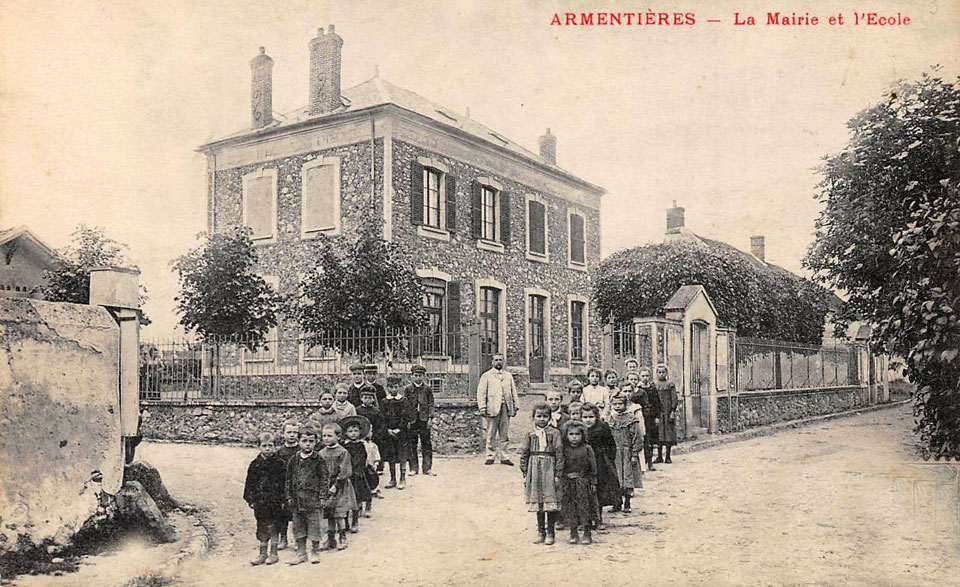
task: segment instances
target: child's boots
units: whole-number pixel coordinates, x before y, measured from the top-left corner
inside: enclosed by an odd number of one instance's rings
[[[357,510],[352,512],[351,516],[352,520],[350,527],[350,533],[359,533],[359,510]]]
[[[571,544],[580,544],[581,540],[579,535],[578,530],[576,525],[572,525],[570,528],[570,537],[568,541]]]
[[[624,502],[622,510],[623,514],[628,514],[632,512],[631,503],[631,496],[627,495],[629,496],[624,496]]]
[[[401,469],[399,482],[397,485],[397,490],[401,490],[405,489],[406,483],[406,471],[405,469]]]
[[[337,549],[336,531],[328,531],[327,535],[327,539],[323,546],[323,550],[332,550]]]
[[[306,537],[302,538],[298,538],[296,541],[296,557],[293,561],[289,561],[287,565],[296,565],[305,563],[308,561],[308,557],[306,549],[306,544],[307,538]]]
[[[276,564],[279,560],[278,553],[278,549],[277,538],[275,537],[269,541],[269,553],[266,560],[265,564],[270,565]]]
[[[371,518],[372,516],[372,501],[373,500],[365,502],[365,504],[363,510],[363,517],[367,518]]]
[[[320,562],[319,555],[320,557],[321,548],[320,541],[312,541],[311,550],[313,557],[312,564],[319,564]]]
[[[672,463],[671,456],[671,446],[667,445],[669,446],[666,446],[666,457],[664,462],[667,464],[671,464]]]
[[[261,565],[265,563],[268,557],[268,546],[267,542],[260,542],[260,549],[259,556],[250,563],[252,566],[256,566]]]
[[[537,523],[538,537],[534,543],[537,544],[541,544],[545,543],[546,537],[546,529],[545,514],[542,512],[537,512]]]
[[[586,524],[584,527],[584,531],[583,535],[582,544],[588,545],[593,543],[592,535],[590,525]]]
[[[288,548],[288,543],[286,530],[284,530],[280,535],[279,539],[278,550],[284,550]]]
[[[343,550],[347,549],[347,533],[346,529],[340,529],[339,532],[340,544],[336,547],[338,551],[339,550]]]
[[[546,531],[545,545],[553,545],[555,542],[555,528],[557,512],[548,512],[546,522],[547,522]]]

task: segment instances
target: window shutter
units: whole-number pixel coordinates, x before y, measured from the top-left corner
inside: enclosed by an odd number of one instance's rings
[[[462,357],[460,303],[461,299],[459,282],[452,281],[447,283],[447,293],[446,298],[447,308],[446,325],[448,333],[447,336],[447,353],[456,360]]]
[[[585,263],[584,218],[577,214],[570,214],[570,231],[571,261],[577,263]]]
[[[500,202],[500,226],[501,242],[505,248],[509,248],[511,239],[510,232],[510,194],[506,192],[499,192]]]
[[[411,208],[411,222],[415,225],[419,225],[423,224],[423,167],[415,160],[411,162],[411,192],[410,196]]]
[[[452,233],[456,232],[456,178],[451,174],[447,173],[445,176],[446,186],[446,229]]]
[[[471,206],[472,236],[477,239],[481,238],[482,232],[482,201],[481,186],[477,181],[473,181],[471,193]]]
[[[529,243],[530,252],[541,254],[545,254],[545,247],[544,220],[545,210],[543,204],[534,200],[529,200],[529,221],[530,225],[528,228],[530,236]]]

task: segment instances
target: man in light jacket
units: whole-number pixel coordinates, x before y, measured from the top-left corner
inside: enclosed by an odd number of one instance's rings
[[[516,415],[519,405],[517,388],[512,375],[504,369],[505,362],[503,354],[497,353],[492,358],[492,368],[481,375],[477,391],[477,402],[480,415],[485,418],[486,430],[486,465],[492,465],[497,457],[501,464],[513,466],[513,462],[505,456],[509,439],[509,420]]]

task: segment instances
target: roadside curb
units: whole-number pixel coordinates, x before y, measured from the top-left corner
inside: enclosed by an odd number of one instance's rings
[[[707,438],[680,443],[673,447],[672,454],[684,454],[716,447],[725,444],[773,435],[784,430],[800,428],[836,419],[899,407],[911,403],[912,399],[901,400],[901,401],[870,406],[797,420],[781,422],[750,429],[735,433],[712,435]]]
[[[183,564],[192,558],[201,556],[207,553],[214,543],[213,526],[206,521],[198,510],[192,507],[183,513],[193,520],[192,530],[184,545],[179,551],[150,574],[175,581]]]

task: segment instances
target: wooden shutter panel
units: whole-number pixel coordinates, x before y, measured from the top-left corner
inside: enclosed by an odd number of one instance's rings
[[[511,198],[509,192],[500,192],[500,226],[501,242],[505,248],[509,248],[511,240],[510,221]]]
[[[482,199],[481,186],[478,182],[474,180],[471,187],[471,227],[472,237],[478,239],[482,237]]]
[[[423,167],[415,160],[411,162],[411,192],[410,196],[411,206],[411,222],[415,225],[421,225],[423,222]]]
[[[461,298],[459,282],[452,281],[447,283],[446,304],[447,302],[446,315],[447,343],[447,353],[455,359],[461,358],[462,352],[461,322],[460,307]]]
[[[530,251],[539,254],[545,254],[545,236],[544,232],[545,212],[545,207],[540,202],[533,200],[528,200],[529,212],[529,245]]]
[[[446,190],[445,199],[446,197],[446,230],[452,233],[456,232],[456,179],[452,174],[445,174]]]
[[[585,263],[584,218],[577,214],[571,214],[570,219],[571,261],[577,263]]]

